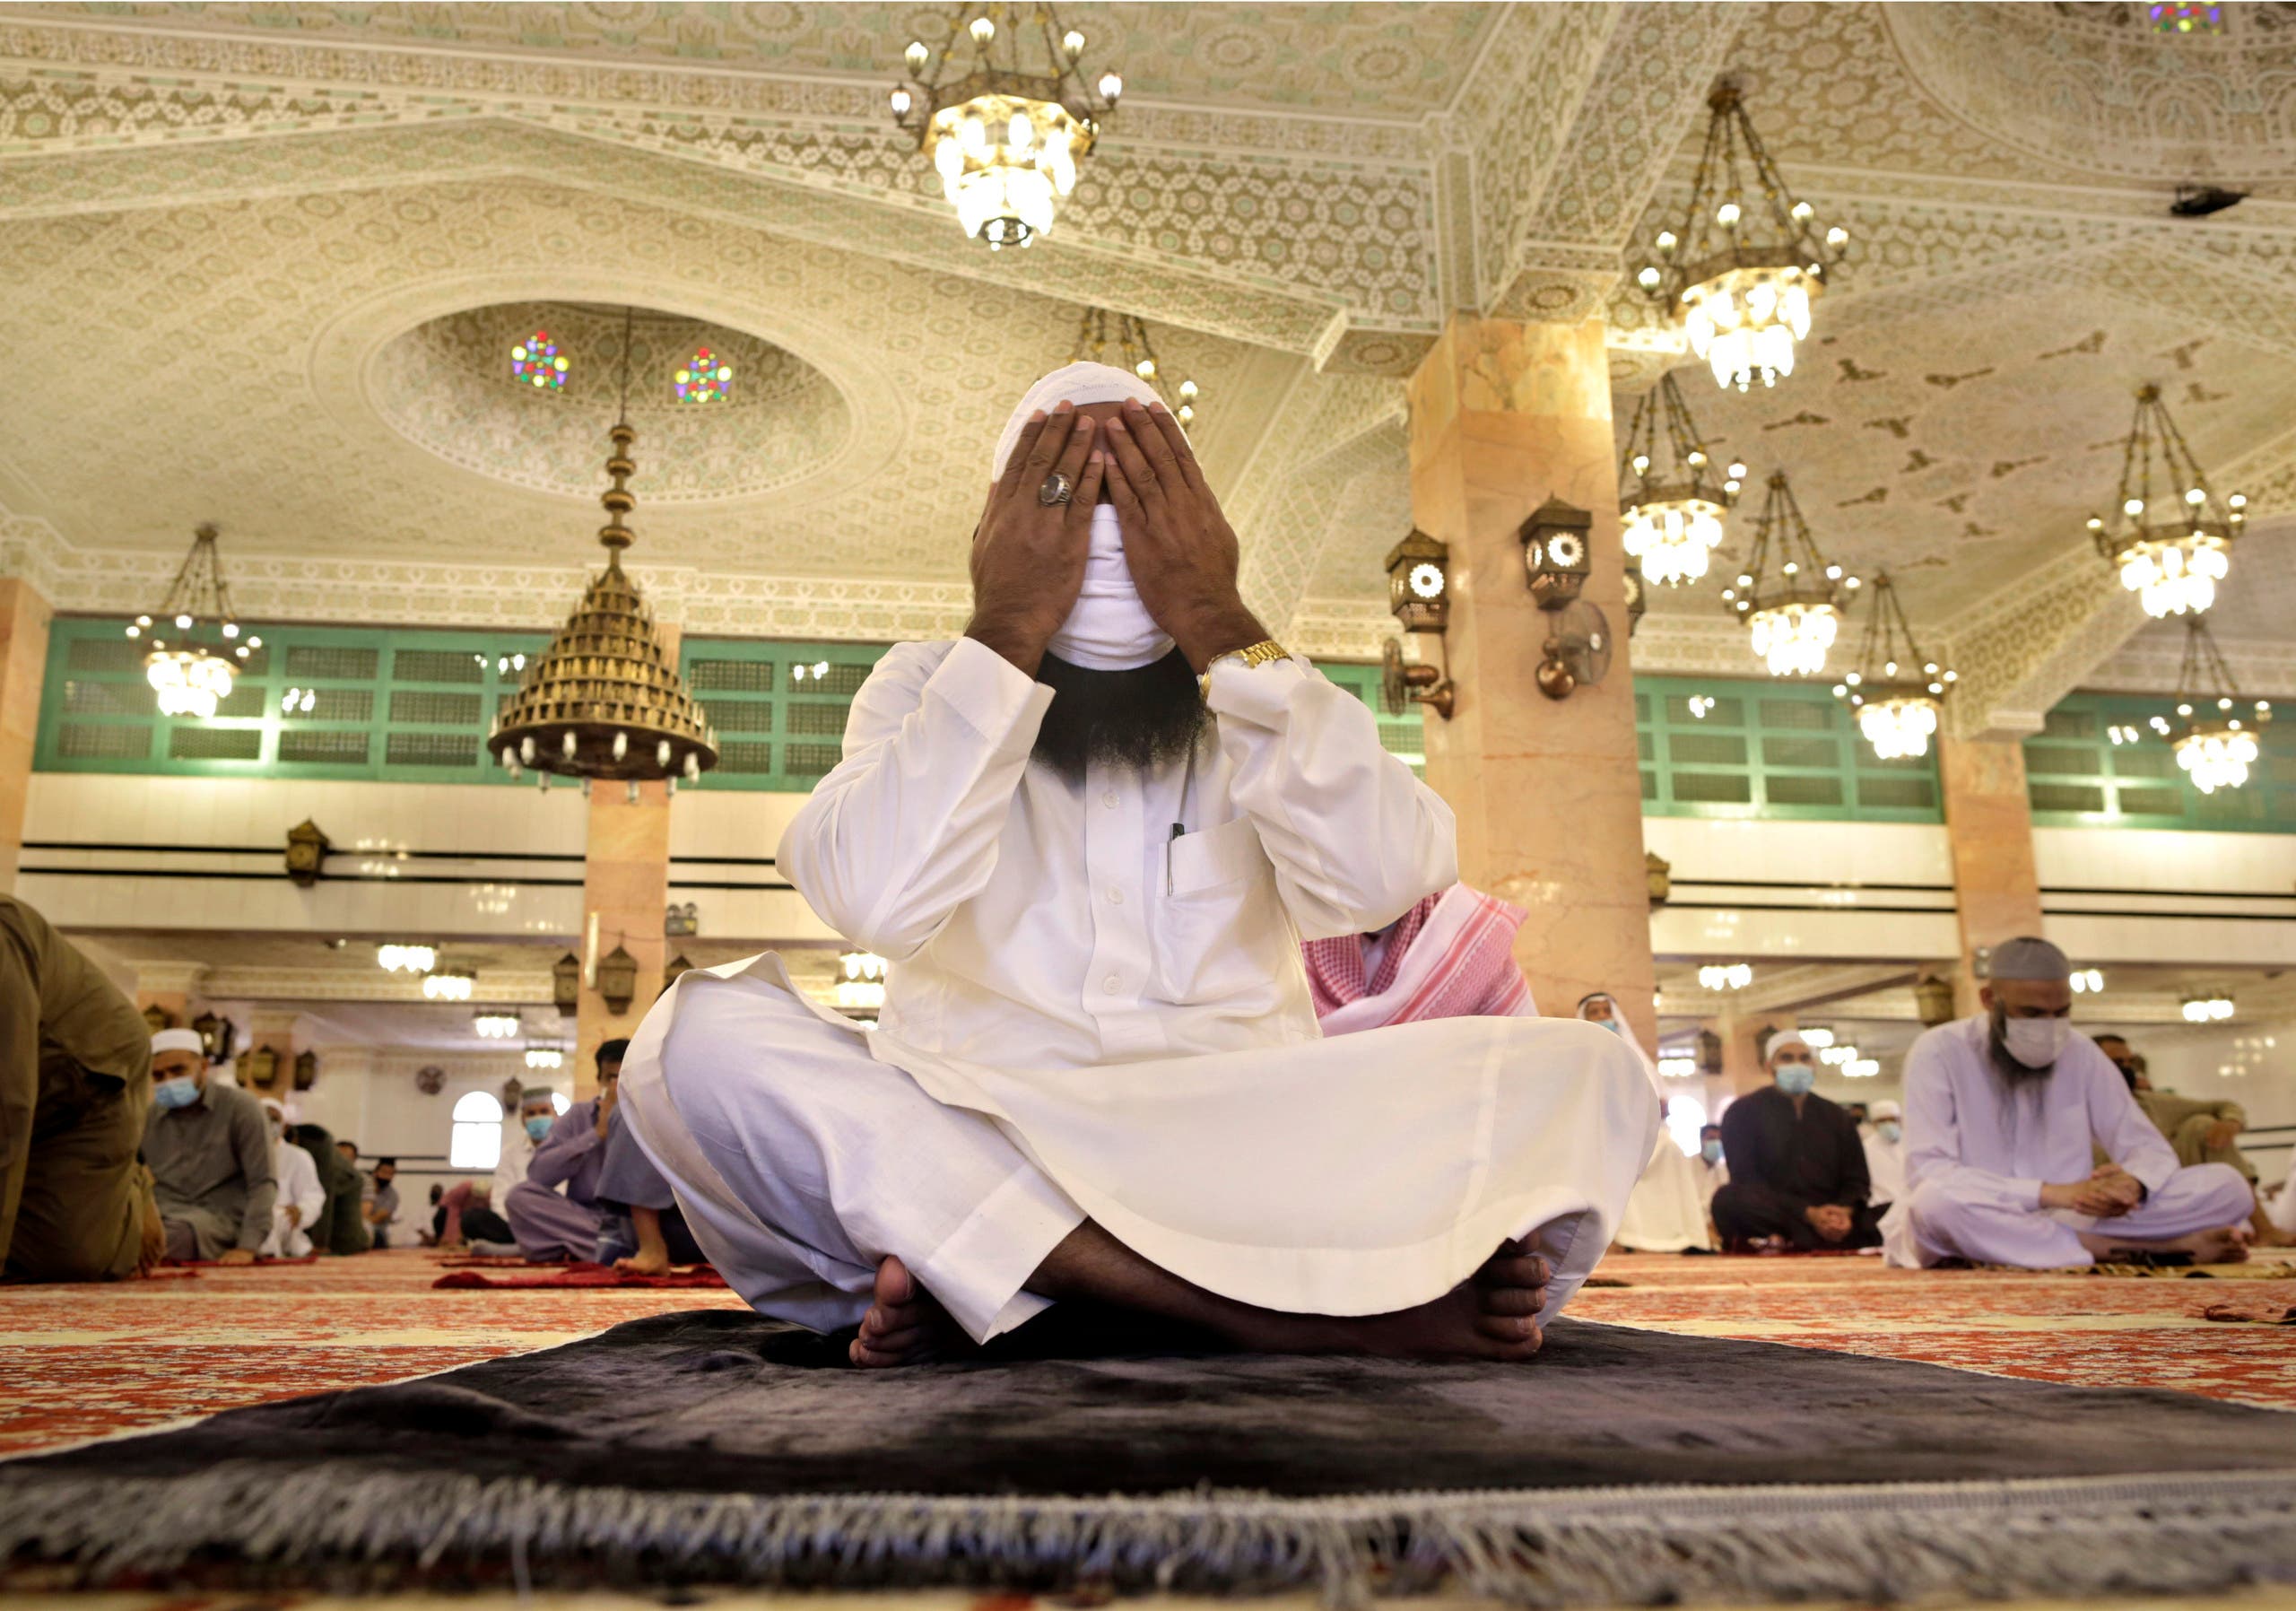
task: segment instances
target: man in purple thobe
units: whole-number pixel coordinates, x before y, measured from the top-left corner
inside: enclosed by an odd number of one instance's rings
[[[598,1185],[607,1154],[607,1140],[614,1133],[621,1064],[629,1041],[615,1038],[601,1044],[596,1054],[599,1095],[574,1104],[558,1119],[534,1154],[526,1179],[512,1187],[501,1209],[525,1257],[537,1263],[594,1259],[606,1212],[600,1205]]]

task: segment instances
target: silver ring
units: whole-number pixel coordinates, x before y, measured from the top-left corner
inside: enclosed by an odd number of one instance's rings
[[[1057,470],[1049,475],[1039,487],[1038,496],[1040,505],[1050,507],[1065,505],[1070,502],[1073,492],[1073,486],[1067,475]]]

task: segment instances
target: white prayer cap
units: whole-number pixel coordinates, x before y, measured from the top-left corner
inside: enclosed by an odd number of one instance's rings
[[[545,1085],[524,1085],[519,1095],[519,1106],[523,1107],[538,1102],[553,1102],[553,1092],[552,1087]]]
[[[1799,1047],[1806,1052],[1814,1052],[1797,1029],[1787,1028],[1775,1032],[1766,1044],[1763,1056],[1766,1062],[1774,1059],[1779,1051],[1787,1047]]]
[[[1114,506],[1102,501],[1092,509],[1084,577],[1074,606],[1048,646],[1050,652],[1072,665],[1097,670],[1135,669],[1163,658],[1174,644],[1141,602],[1126,558],[1120,526]],[[1148,406],[1159,400],[1152,388],[1130,371],[1095,362],[1074,362],[1049,373],[1031,387],[1011,415],[1000,437],[992,463],[992,479],[1000,476],[1031,414],[1066,401],[1076,406],[1135,399]]]
[[[156,1032],[152,1038],[152,1050],[154,1056],[170,1051],[187,1051],[204,1056],[205,1049],[199,1032],[187,1028],[171,1028]]]
[[[1989,980],[2022,980],[2065,981],[2070,978],[2071,967],[2066,954],[2057,945],[2039,936],[2022,936],[2006,941],[1991,953],[1987,971]]]
[[[1868,1110],[1868,1117],[1876,1121],[1886,1119],[1902,1119],[1902,1110],[1896,1101],[1883,1100],[1872,1104]]]

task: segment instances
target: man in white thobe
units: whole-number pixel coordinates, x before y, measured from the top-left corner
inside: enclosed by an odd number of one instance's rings
[[[874,1034],[808,1004],[775,956],[684,974],[645,1019],[622,1072],[624,1113],[718,1268],[758,1310],[827,1330],[861,1324],[851,1356],[868,1366],[925,1357],[953,1330],[985,1341],[1071,1295],[1191,1322],[1244,1347],[1521,1359],[1600,1256],[1656,1131],[1657,1092],[1622,1042],[1588,1024],[1534,1019],[1456,1017],[1322,1041],[1298,948],[1302,939],[1376,932],[1457,877],[1450,812],[1381,747],[1369,710],[1267,638],[1236,597],[1236,544],[1177,423],[1136,378],[1102,365],[1073,365],[1039,383],[1008,425],[972,553],[976,615],[961,640],[895,647],[854,700],[840,765],[823,780],[782,838],[777,865],[831,927],[893,962]]]
[[[272,1233],[259,1250],[258,1257],[300,1258],[313,1250],[309,1231],[326,1206],[326,1193],[311,1154],[286,1136],[286,1110],[278,1099],[265,1097],[260,1100],[270,1128],[277,1194],[274,1203]]]
[[[2031,1267],[2077,1267],[2123,1254],[2184,1253],[2196,1264],[2244,1258],[2251,1193],[2239,1173],[2222,1163],[2179,1167],[2174,1152],[2136,1103],[2119,1071],[2088,1038],[2069,1033],[2070,965],[2063,951],[2044,939],[2021,938],[2003,944],[1991,956],[1981,1014],[1926,1031],[1908,1053],[1904,1076],[1907,1189],[1884,1224],[1884,1246],[1893,1265],[1932,1265],[1949,1258]],[[2094,1165],[2092,1144],[2110,1161]]]
[[[1898,1102],[1885,1100],[1874,1103],[1869,1110],[1874,1130],[1861,1137],[1869,1177],[1868,1203],[1882,1209],[1905,1195],[1905,1149],[1902,1109]]]

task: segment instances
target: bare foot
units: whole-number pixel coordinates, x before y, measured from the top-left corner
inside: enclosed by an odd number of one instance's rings
[[[2244,1262],[2248,1257],[2248,1228],[2244,1223],[2166,1240],[2137,1241],[2118,1241],[2101,1233],[2083,1233],[2081,1239],[2100,1262],[2120,1262],[2127,1253],[2186,1252],[2195,1265]]]
[[[889,1255],[880,1262],[874,1284],[873,1302],[848,1352],[852,1363],[865,1368],[883,1368],[924,1363],[952,1354],[970,1351],[974,1345],[938,1302],[926,1293],[898,1258]]]
[[[1220,1328],[1245,1348],[1271,1353],[1336,1353],[1433,1360],[1521,1361],[1534,1356],[1543,1345],[1543,1332],[1535,1317],[1544,1304],[1551,1272],[1545,1260],[1516,1242],[1505,1243],[1470,1279],[1431,1302],[1405,1311],[1360,1318],[1306,1316],[1251,1310]]]

